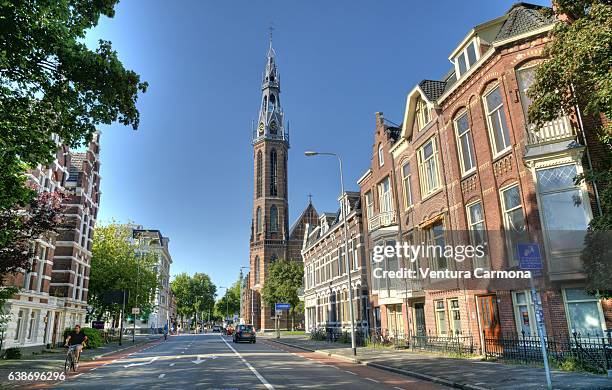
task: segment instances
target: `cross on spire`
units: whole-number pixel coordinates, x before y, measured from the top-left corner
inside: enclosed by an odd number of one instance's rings
[[[312,194],[308,194],[309,202],[309,204],[312,204]]]

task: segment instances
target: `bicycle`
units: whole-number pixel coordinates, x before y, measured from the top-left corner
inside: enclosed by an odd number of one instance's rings
[[[74,373],[77,369],[76,366],[78,362],[76,361],[76,357],[75,353],[77,345],[72,345],[68,347],[68,349],[64,366],[64,373],[68,373],[68,372],[71,368]]]

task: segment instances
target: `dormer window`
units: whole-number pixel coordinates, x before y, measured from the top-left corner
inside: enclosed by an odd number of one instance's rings
[[[454,60],[455,68],[458,78],[468,71],[479,59],[479,52],[477,49],[477,43],[476,39],[473,39],[461,50]]]
[[[417,125],[418,130],[421,130],[430,121],[429,108],[426,103],[423,99],[419,99],[416,104],[415,117],[416,117]]]

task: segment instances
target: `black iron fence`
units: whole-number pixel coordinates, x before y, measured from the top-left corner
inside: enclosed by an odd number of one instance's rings
[[[351,336],[350,331],[345,329],[333,327],[329,327],[327,328],[314,328],[310,330],[310,339],[312,340],[332,342],[351,343]],[[360,328],[355,330],[356,346],[363,346],[367,343],[365,342],[367,334],[363,329]]]
[[[586,369],[598,372],[604,372],[612,368],[612,337],[610,333],[605,336],[588,334],[584,335],[575,332],[567,337],[546,337],[544,341],[549,358],[557,362],[562,363],[571,361]],[[543,360],[541,348],[542,344],[540,337],[526,334],[523,331],[520,335],[512,334],[503,336],[499,338],[490,338],[484,337],[484,350],[486,358],[492,358],[523,363],[542,362]]]
[[[410,349],[448,354],[465,355],[471,355],[475,354],[476,350],[472,336],[463,336],[459,334],[446,336],[429,335],[424,335],[412,336],[410,340]]]

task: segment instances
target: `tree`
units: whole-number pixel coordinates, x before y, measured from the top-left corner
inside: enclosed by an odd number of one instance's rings
[[[578,106],[585,117],[590,117],[601,124],[595,130],[606,154],[595,168],[576,178],[576,182],[587,181],[597,183],[599,191],[601,214],[595,216],[590,223],[585,242],[585,249],[582,255],[582,259],[587,277],[587,289],[603,297],[612,297],[612,278],[609,271],[612,264],[612,241],[609,236],[612,226],[612,123],[608,121],[612,116],[612,23],[612,5],[609,0],[555,0],[553,10],[560,22],[554,26],[550,42],[546,47],[543,54],[548,59],[537,69],[535,82],[527,93],[533,101],[529,109],[529,119],[539,130],[546,122],[556,119],[563,112],[572,112]]]
[[[236,313],[240,313],[240,280],[238,280],[228,289],[226,291],[223,297],[216,302],[215,309],[216,316],[221,316],[219,317],[225,318],[227,312],[227,315],[231,316]]]
[[[65,196],[58,192],[43,192],[31,201],[28,207],[22,208],[16,206],[6,210],[0,210],[0,285],[2,287],[5,277],[9,274],[30,268],[35,248],[32,244],[35,240],[59,231],[64,225],[62,213],[62,204]]]
[[[25,180],[24,172],[41,164],[45,165],[52,162],[58,147],[56,135],[67,146],[74,147],[90,140],[97,125],[117,122],[137,128],[139,124],[139,113],[136,107],[138,93],[146,91],[148,85],[133,71],[125,69],[109,41],[100,41],[96,50],[90,50],[83,42],[86,32],[97,25],[101,14],[112,18],[117,0],[90,1],[86,0],[55,1],[35,0],[7,0],[0,3],[0,167],[0,211],[19,206],[26,206],[36,194],[24,186]]]
[[[181,317],[181,319],[192,318],[197,314],[200,319],[203,315],[213,311],[216,293],[216,287],[212,282],[209,276],[203,273],[196,273],[192,277],[185,273],[180,273],[171,283],[171,289],[176,299],[177,308],[177,312]]]
[[[138,307],[144,312],[150,312],[156,291],[161,285],[159,278],[155,269],[158,261],[157,255],[151,252],[139,253],[139,247],[132,241],[132,230],[126,225],[112,223],[106,226],[97,226],[94,232],[89,289],[88,303],[93,306],[96,317],[100,319],[105,313],[109,313],[116,318],[121,308],[116,304],[109,305],[102,302],[102,297],[105,292],[116,291],[129,291],[129,299],[126,305],[126,312],[130,313],[132,308]]]
[[[294,321],[295,313],[299,312],[301,306],[298,294],[298,289],[302,286],[303,276],[303,264],[299,262],[282,260],[277,260],[270,265],[269,274],[264,285],[262,292],[262,298],[266,304],[271,305],[278,303],[287,303],[291,304],[292,325]]]

